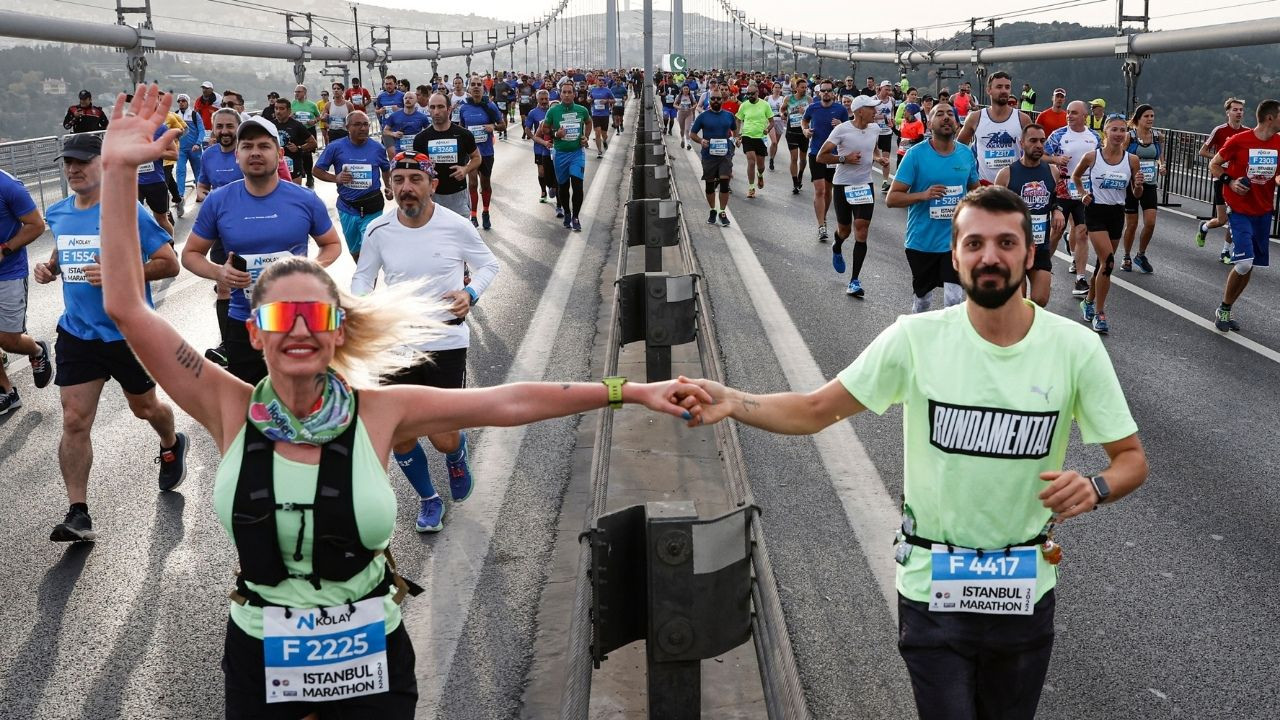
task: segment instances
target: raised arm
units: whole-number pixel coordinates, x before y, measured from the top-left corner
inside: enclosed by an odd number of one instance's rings
[[[153,141],[154,130],[161,125],[172,98],[151,85],[139,85],[126,115],[124,94],[118,96],[112,114],[113,121],[103,144],[103,185],[101,205],[101,271],[105,310],[117,325],[129,345],[150,374],[183,409],[209,430],[221,447],[222,439],[221,403],[244,404],[251,388],[214,364],[206,363],[202,355],[183,340],[176,330],[144,301],[144,268],[141,261],[134,176],[138,165],[158,160],[180,131],[172,129]]]

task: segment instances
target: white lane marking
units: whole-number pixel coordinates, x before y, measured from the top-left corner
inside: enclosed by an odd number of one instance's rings
[[[1280,363],[1280,353],[1255,341],[1234,332],[1224,333],[1218,330],[1206,314],[1197,314],[1147,290],[1117,277],[1113,274],[1111,278],[1112,284],[1130,292],[1178,316],[1212,332],[1216,336],[1233,342],[1254,352],[1271,361]],[[1055,255],[1068,263],[1072,262],[1072,257],[1061,251],[1056,251]],[[1094,265],[1086,265],[1087,270],[1092,273]]]
[[[896,564],[888,550],[888,541],[901,520],[897,504],[891,499],[878,472],[848,420],[833,425],[812,437],[820,457],[879,587],[891,615],[895,616],[898,601],[895,584]],[[802,392],[817,389],[827,382],[770,279],[735,220],[728,228],[722,228],[726,244],[743,283],[748,288],[751,301],[791,389]],[[701,176],[698,153],[689,153],[685,155],[697,178]]]
[[[454,506],[440,542],[448,545],[431,551],[423,567],[408,574],[423,578],[424,594],[414,602],[421,611],[413,612],[405,625],[419,658],[419,713],[431,719],[441,713],[441,700],[495,528],[527,426],[486,429],[480,442],[473,449],[472,469],[477,482],[471,497],[462,505]],[[621,143],[598,164],[583,205],[583,227],[581,232],[566,231],[564,244],[504,383],[543,380],[571,291],[594,224],[596,206],[607,188],[619,158],[627,154]]]

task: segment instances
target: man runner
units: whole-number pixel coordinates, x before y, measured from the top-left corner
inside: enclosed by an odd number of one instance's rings
[[[363,112],[357,111],[348,116],[348,137],[329,143],[315,164],[316,175],[321,181],[337,183],[338,187],[337,209],[347,246],[354,260],[358,262],[366,227],[383,213],[384,200],[391,199],[389,161],[381,145],[370,141],[370,120]],[[396,111],[388,114],[392,116],[403,113]]]
[[[1021,159],[997,173],[994,184],[1008,188],[1022,199],[1027,208],[1031,223],[1034,246],[1034,261],[1027,274],[1030,299],[1041,307],[1046,307],[1049,299],[1051,287],[1053,249],[1047,238],[1058,236],[1065,223],[1065,217],[1057,206],[1055,190],[1061,178],[1056,165],[1042,162],[1046,137],[1044,128],[1035,122],[1023,128]]]
[[[808,156],[811,181],[814,188],[813,206],[818,226],[818,242],[825,242],[829,238],[826,222],[826,217],[831,204],[831,182],[834,172],[831,167],[816,160],[816,156],[835,126],[848,120],[848,113],[843,104],[836,102],[831,81],[827,80],[818,83],[820,102],[809,105],[805,111],[802,120],[802,126],[805,136],[809,139]]]
[[[590,90],[588,99],[591,104],[592,135],[597,151],[597,158],[603,158],[603,153],[608,147],[608,138],[610,110],[615,101],[612,93],[606,85],[606,79],[602,73],[596,77],[596,85]]]
[[[973,142],[973,150],[978,162],[980,181],[984,184],[992,184],[1000,170],[1013,164],[1018,159],[1023,128],[1030,123],[1029,115],[1014,108],[1011,92],[1011,77],[1003,71],[996,71],[987,78],[987,91],[992,105],[968,115],[958,137],[958,142],[967,145]]]
[[[727,417],[772,432],[809,435],[868,409],[881,416],[893,405],[902,405],[904,466],[902,524],[896,537],[898,646],[911,677],[917,712],[923,720],[976,717],[1029,720],[1035,715],[1052,653],[1060,546],[1052,538],[1055,525],[1115,502],[1138,488],[1147,478],[1148,464],[1121,387],[1103,343],[1086,330],[1019,297],[1024,275],[1034,261],[1027,213],[1018,198],[1005,188],[984,188],[966,197],[955,209],[952,259],[968,299],[963,305],[935,313],[900,317],[834,380],[809,393],[751,394],[706,380],[694,381],[713,397],[713,404],[693,408],[691,425],[712,423]],[[1074,421],[1085,444],[1101,444],[1110,462],[1095,472],[1063,467]]]
[[[58,543],[96,540],[87,502],[87,489],[93,457],[91,431],[105,382],[113,378],[118,381],[133,414],[151,425],[160,441],[158,489],[170,492],[185,480],[187,437],[175,431],[173,408],[158,399],[153,382],[104,310],[100,258],[100,200],[102,192],[101,136],[82,134],[67,139],[60,154],[71,196],[51,206],[45,215],[56,244],[49,261],[35,265],[32,278],[44,285],[61,276],[64,311],[58,321],[55,351],[56,371],[55,384],[60,388],[62,408],[62,433],[58,448],[59,464],[70,506],[63,522],[55,526],[49,539]],[[177,276],[179,267],[169,236],[140,205],[136,207],[147,304],[151,304],[149,282]]]
[[[413,349],[430,357],[390,378],[390,384],[413,384],[442,388],[466,387],[466,360],[470,333],[465,318],[499,271],[498,261],[465,217],[439,209],[432,199],[435,170],[426,154],[409,151],[393,158],[390,186],[398,207],[369,225],[363,239],[363,251],[350,287],[356,296],[372,292],[381,270],[389,285],[407,282],[418,283],[416,294],[449,303],[448,310],[436,319],[446,324],[439,339]],[[444,505],[431,482],[427,456],[416,438],[392,447],[395,460],[420,496],[420,510],[416,524],[417,532],[439,532],[443,527]],[[456,431],[427,436],[434,447],[445,456],[453,502],[461,502],[470,496],[473,485],[465,432]],[[463,287],[464,268],[470,268],[470,282]]]
[[[748,188],[746,197],[754,199],[757,188],[763,189],[764,185],[763,175],[767,156],[767,150],[764,139],[774,114],[773,110],[767,102],[759,97],[759,87],[754,81],[747,86],[747,100],[741,104],[736,114],[737,124],[737,133],[746,156]]]
[[[480,167],[482,159],[471,132],[451,122],[451,109],[447,97],[441,93],[433,93],[428,100],[428,111],[432,124],[423,128],[415,137],[413,143],[414,152],[428,155],[437,174],[437,184],[433,191],[433,204],[446,207],[465,219],[472,216],[472,208],[467,190],[467,178],[469,173]]]
[[[876,99],[858,94],[852,98],[853,118],[835,128],[816,155],[816,163],[835,165],[833,180],[837,229],[833,252],[832,263],[835,270],[842,275],[847,270],[841,247],[852,231],[856,233],[853,253],[851,279],[846,290],[847,295],[860,298],[866,294],[859,278],[867,250],[867,240],[875,203],[871,174],[873,162],[880,164],[883,172],[888,173],[889,155],[879,149],[879,127],[875,122],[878,103]]]
[[[908,207],[905,249],[912,276],[913,300],[912,313],[929,311],[933,288],[943,287],[944,305],[948,307],[964,301],[965,294],[950,258],[949,239],[955,208],[968,191],[978,186],[978,169],[972,152],[956,143],[957,122],[952,108],[948,103],[939,102],[934,105],[930,119],[931,136],[928,141],[916,144],[905,154],[885,201],[888,207]]]
[[[546,203],[548,199],[555,200],[558,188],[552,154],[552,138],[549,134],[544,136],[536,134],[550,107],[549,94],[547,90],[537,90],[536,94],[537,104],[524,113],[525,134],[533,140],[534,161],[537,173],[540,196],[540,203]],[[558,218],[563,217],[563,209],[556,202],[556,213]],[[625,91],[625,86],[620,83],[616,87],[622,87]]]
[[[1068,251],[1073,255],[1072,270],[1077,276],[1071,295],[1078,297],[1086,296],[1090,287],[1085,275],[1089,244],[1085,208],[1082,202],[1085,188],[1076,187],[1069,178],[1084,157],[1090,155],[1102,145],[1101,135],[1086,126],[1086,107],[1082,101],[1073,101],[1067,105],[1067,126],[1051,133],[1045,145],[1045,162],[1057,165],[1062,179],[1056,190],[1058,204],[1073,227],[1068,242]],[[1055,250],[1061,235],[1055,235],[1051,240],[1051,250]]]
[[[1244,102],[1233,97],[1227,99],[1223,104],[1226,115],[1226,122],[1215,127],[1197,154],[1210,160],[1225,144],[1230,137],[1248,130],[1242,123],[1244,111]],[[1220,227],[1225,228],[1225,240],[1220,256],[1223,263],[1230,263],[1232,237],[1227,215],[1227,206],[1224,199],[1223,185],[1216,176],[1213,181],[1212,200],[1213,217],[1200,223],[1195,239],[1198,247],[1204,246],[1208,230]]]
[[[712,90],[709,100],[710,109],[698,115],[694,121],[689,135],[691,142],[700,145],[706,198],[709,206],[708,224],[715,224],[717,216],[722,227],[728,227],[730,222],[726,212],[729,200],[729,191],[733,168],[733,156],[735,145],[736,124],[734,115],[722,109],[724,91],[718,88]],[[718,183],[719,189],[719,211],[717,215],[715,192]]]
[[[480,226],[476,221],[476,208],[481,199],[483,203],[482,221],[484,229],[491,230],[490,206],[493,192],[491,180],[494,160],[494,133],[506,130],[506,120],[495,104],[484,96],[484,85],[480,78],[474,77],[470,80],[468,97],[458,105],[458,118],[456,122],[471,132],[482,158],[480,166],[470,173],[468,185],[471,211],[470,218],[473,226]]]
[[[802,186],[802,177],[806,168],[808,140],[804,132],[803,119],[812,99],[807,90],[807,82],[803,77],[795,80],[793,93],[787,97],[781,108],[781,115],[786,125],[785,139],[791,156],[790,171],[793,182],[793,194],[799,194]]]
[[[561,81],[559,89],[560,102],[548,109],[547,113],[535,135],[551,135],[555,137],[553,163],[558,186],[557,199],[563,214],[563,226],[577,232],[582,231],[579,215],[584,198],[585,148],[588,143],[588,135],[584,131],[584,124],[589,122],[590,115],[588,109],[574,102],[576,94],[572,80],[566,78]]]
[[[46,388],[52,376],[52,359],[47,341],[37,341],[27,334],[28,264],[27,246],[43,235],[46,225],[37,207],[23,184],[7,172],[0,170],[0,352],[28,355],[36,388]],[[21,406],[21,400],[4,367],[0,363],[0,417]]]

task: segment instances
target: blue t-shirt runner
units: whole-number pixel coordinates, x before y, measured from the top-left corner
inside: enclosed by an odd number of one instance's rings
[[[57,264],[62,282],[64,310],[57,323],[61,329],[79,339],[112,342],[124,340],[122,335],[104,310],[102,287],[91,285],[85,277],[84,266],[98,263],[101,251],[100,232],[100,205],[78,210],[74,194],[51,206],[46,213],[46,221],[55,240]],[[158,225],[149,210],[137,203],[137,218],[143,262],[170,240],[169,234]],[[148,282],[145,286],[146,303],[152,305],[150,286]]]
[[[809,155],[814,156],[826,142],[834,127],[832,118],[841,123],[849,120],[847,109],[839,102],[833,102],[825,108],[821,102],[814,102],[809,104],[804,113],[803,119],[808,121],[811,132],[810,146],[808,151]]]
[[[414,136],[432,121],[427,114],[417,110],[411,113],[402,109],[393,113],[389,113],[383,121],[384,130],[404,133],[402,137],[395,139],[394,146],[397,152],[412,151]],[[391,138],[387,138],[386,146],[392,147]]]
[[[905,247],[912,250],[934,253],[949,253],[951,249],[951,220],[956,206],[970,188],[978,184],[979,178],[976,160],[970,149],[956,142],[951,153],[942,156],[929,141],[913,145],[903,157],[893,180],[907,186],[909,193],[922,192],[935,185],[943,185],[946,189],[944,197],[915,203],[908,207]]]
[[[260,198],[250,194],[243,180],[212,191],[206,199],[191,231],[196,235],[210,241],[221,241],[224,249],[245,259],[252,280],[248,289],[233,289],[228,317],[241,323],[248,319],[252,284],[267,265],[283,257],[307,255],[309,238],[327,233],[333,225],[324,204],[314,192],[294,184],[281,181],[271,193]],[[373,145],[382,154],[380,146]]]
[[[482,158],[494,155],[493,134],[483,126],[501,124],[502,115],[494,103],[485,98],[476,103],[469,98],[459,105],[458,112],[458,123],[472,133]]]
[[[368,197],[382,189],[382,173],[391,170],[385,150],[371,139],[357,145],[347,136],[327,145],[315,163],[315,167],[337,175],[346,170],[354,177],[350,183],[338,185],[337,209],[342,213],[358,215],[365,214],[355,204],[361,197]]]
[[[0,170],[0,242],[6,242],[14,237],[22,227],[21,217],[35,211],[37,207],[23,184],[7,172]],[[0,281],[9,280],[26,279],[29,269],[27,251],[25,246],[12,252],[6,257],[0,257]]]
[[[610,113],[610,102],[614,97],[613,93],[606,87],[595,87],[590,90],[591,105],[590,112],[593,117],[607,117]]]
[[[197,184],[207,186],[212,190],[242,179],[243,174],[237,163],[235,150],[224,152],[220,146],[216,144],[202,152],[201,166]]]
[[[727,156],[732,158],[734,151],[734,144],[730,138],[731,131],[736,127],[736,119],[733,113],[722,109],[718,111],[707,111],[699,114],[695,119],[691,127],[690,134],[698,134],[701,139],[709,140],[709,146],[702,148],[702,159],[707,160],[713,157]]]

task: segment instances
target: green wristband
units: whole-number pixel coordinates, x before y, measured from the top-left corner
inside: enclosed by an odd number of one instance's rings
[[[623,401],[623,394],[622,389],[628,380],[620,375],[602,378],[602,383],[606,386],[608,393],[609,407],[616,410],[622,407]]]

